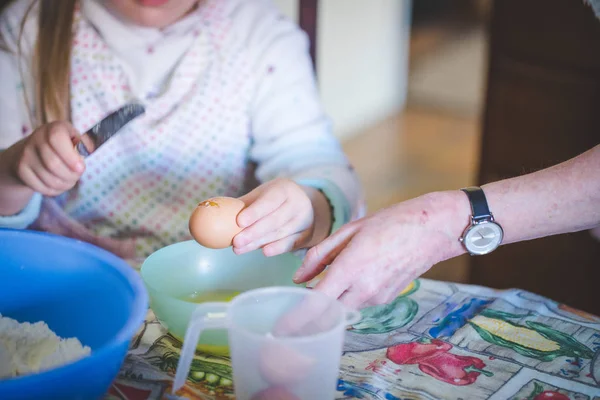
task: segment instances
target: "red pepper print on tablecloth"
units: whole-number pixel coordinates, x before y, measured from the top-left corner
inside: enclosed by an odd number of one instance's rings
[[[440,340],[432,340],[425,339],[416,342],[404,343],[388,348],[386,355],[391,361],[399,365],[417,364],[420,370],[424,373],[444,382],[457,386],[469,385],[475,382],[480,375],[484,375],[490,377],[494,375],[490,372],[484,370],[486,365],[481,359],[470,356],[460,356],[449,352],[453,346]]]
[[[524,385],[516,392],[512,395],[506,398],[510,400],[598,400],[599,397],[578,391],[572,387],[568,389],[556,386],[547,382],[537,379],[533,379]]]

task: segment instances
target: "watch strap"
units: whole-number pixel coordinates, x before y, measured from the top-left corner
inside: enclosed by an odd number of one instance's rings
[[[468,187],[460,189],[467,195],[470,202],[472,213],[472,217],[474,221],[484,220],[492,218],[492,215],[489,209],[486,197],[483,190],[479,187]]]

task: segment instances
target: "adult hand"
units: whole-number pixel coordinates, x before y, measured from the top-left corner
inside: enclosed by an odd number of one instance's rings
[[[324,277],[314,288],[339,299],[352,309],[391,302],[413,280],[437,263],[465,252],[458,240],[469,221],[470,209],[467,197],[459,191],[432,193],[398,204],[346,225],[324,241],[309,250],[301,267],[293,278],[297,283],[310,281],[330,265]]]

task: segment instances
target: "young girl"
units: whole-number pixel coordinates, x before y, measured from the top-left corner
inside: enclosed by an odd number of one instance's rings
[[[198,202],[212,196],[239,196],[256,186],[254,178],[262,184],[242,198],[248,206],[237,218],[244,230],[234,238],[234,251],[239,254],[259,248],[268,256],[310,247],[362,212],[359,184],[332,132],[319,102],[305,36],[293,23],[281,17],[269,0],[62,0],[58,6],[55,0],[0,0],[0,78],[0,199],[0,227],[34,228],[84,240],[102,247],[138,265],[150,253],[169,244],[189,239],[187,220]],[[134,101],[143,103],[147,110],[84,161],[73,148],[80,134],[120,107]]]

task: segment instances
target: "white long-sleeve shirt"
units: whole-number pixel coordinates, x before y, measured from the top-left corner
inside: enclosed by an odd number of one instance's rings
[[[332,132],[331,125],[320,104],[305,36],[294,23],[281,16],[269,0],[206,0],[196,11],[164,30],[134,26],[106,9],[101,0],[81,0],[81,8],[76,12],[70,83],[72,124],[83,133],[113,110],[134,100],[145,104],[146,114],[131,123],[86,160],[86,172],[76,187],[58,199],[43,199],[37,194],[20,214],[0,218],[0,226],[22,228],[29,226],[92,242],[128,259],[140,260],[160,247],[189,238],[187,219],[198,202],[213,195],[240,196],[255,184],[279,177],[287,177],[322,190],[331,202],[334,210],[335,229],[362,213],[363,205],[359,182]],[[35,130],[36,122],[32,117],[34,86],[31,76],[31,55],[37,32],[37,10],[33,10],[25,26],[22,45],[23,58],[19,64],[16,54],[20,25],[30,0],[18,0],[0,16],[0,31],[12,52],[0,52],[0,149],[8,147]]]

